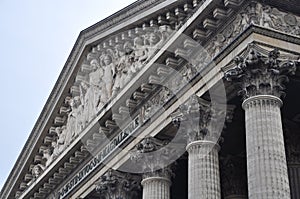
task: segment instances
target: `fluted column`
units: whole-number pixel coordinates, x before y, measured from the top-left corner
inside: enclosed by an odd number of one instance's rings
[[[215,119],[216,111],[212,107],[211,103],[196,96],[194,96],[179,108],[182,115],[180,123],[180,128],[184,129],[188,137],[188,143],[186,149],[188,153],[188,199],[220,199],[221,197],[220,177],[219,168],[219,147],[218,143],[222,129],[213,128],[214,122],[211,121]],[[225,122],[220,119],[219,123]]]
[[[137,146],[137,150],[131,153],[131,158],[141,165],[143,169],[142,180],[141,184],[143,188],[143,199],[170,199],[171,178],[173,174],[170,166],[165,162],[170,156],[170,150],[164,148],[167,142],[152,137],[148,137],[141,141]]]
[[[242,89],[241,94],[243,94],[244,100],[242,106],[245,111],[246,133],[247,166],[248,182],[248,193],[250,199],[290,199],[290,192],[285,151],[281,117],[280,108],[282,104],[281,98],[284,88],[283,83],[288,77],[284,75],[294,73],[296,68],[296,63],[292,61],[279,59],[279,51],[275,50],[271,51],[268,56],[264,56],[258,52],[257,47],[253,46],[249,46],[249,52],[246,58],[238,57],[236,60],[237,66],[225,73],[225,77],[230,80],[235,79],[241,81]]]
[[[160,172],[155,172],[151,174],[146,175],[145,174],[141,183],[143,187],[143,199],[170,199],[170,191],[171,181],[170,174],[167,172],[169,171],[158,171]]]
[[[187,150],[189,154],[188,165],[188,198],[191,199],[205,198],[214,199],[220,199],[221,197],[220,181],[219,170],[219,158],[218,156],[219,146],[214,142],[202,140],[192,142],[187,146]]]
[[[274,96],[268,95],[258,95],[249,98],[244,101],[243,106],[245,110],[246,134],[247,163],[248,173],[248,180],[249,198],[290,198],[290,192],[287,169],[283,135],[280,110],[282,103],[280,99]]]

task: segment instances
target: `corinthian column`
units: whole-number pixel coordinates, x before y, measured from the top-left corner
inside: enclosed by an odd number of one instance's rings
[[[245,111],[246,133],[247,166],[248,182],[248,193],[250,199],[290,199],[290,192],[285,151],[283,134],[280,108],[282,105],[281,97],[284,86],[282,84],[287,77],[283,75],[295,72],[295,63],[290,61],[285,61],[279,60],[279,52],[276,50],[270,52],[268,57],[264,57],[253,48],[251,48],[245,60],[241,58],[236,59],[237,66],[233,69],[228,71],[225,75],[229,80],[237,79],[242,81],[242,92],[244,99],[242,106]]]
[[[171,184],[170,173],[168,170],[159,170],[161,171],[154,172],[143,176],[143,179],[141,183],[143,187],[143,199],[170,199],[170,188]]]
[[[202,101],[197,97],[193,97],[190,101],[180,107],[183,116],[180,125],[186,132],[188,136],[188,144],[186,148],[189,155],[188,160],[188,199],[220,199],[221,197],[220,179],[219,168],[219,158],[218,154],[219,150],[218,140],[221,133],[218,129],[212,127],[212,115],[214,114],[210,103]]]
[[[139,182],[139,178],[136,176],[129,174],[117,171],[110,169],[107,173],[100,178],[95,184],[96,186],[96,191],[101,194],[101,198],[108,199],[128,199],[137,198],[138,196]]]
[[[143,199],[170,199],[170,193],[171,179],[172,173],[171,168],[167,165],[165,160],[170,156],[169,151],[163,148],[167,143],[155,138],[150,137],[144,139],[141,143],[137,145],[137,150],[132,155],[132,159],[136,159],[136,162],[141,163],[144,171],[142,180],[141,184],[143,187]]]
[[[188,167],[188,198],[191,199],[206,198],[217,199],[221,199],[220,181],[219,172],[219,163],[218,154],[219,146],[214,142],[202,140],[192,142],[187,146],[187,150],[189,154]],[[202,156],[201,154],[207,154]]]

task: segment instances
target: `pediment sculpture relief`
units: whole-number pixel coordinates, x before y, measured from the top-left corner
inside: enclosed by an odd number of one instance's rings
[[[54,131],[55,136],[50,147],[43,151],[44,166],[49,166],[54,159],[74,140],[96,115],[110,99],[116,96],[133,77],[136,73],[140,71],[145,63],[149,60],[162,45],[172,33],[171,29],[166,26],[162,26],[158,28],[151,28],[143,30],[139,29],[135,29],[136,34],[124,39],[125,35],[122,33],[123,40],[119,40],[119,34],[108,40],[115,45],[107,45],[105,41],[92,48],[91,52],[88,53],[78,73],[71,92],[72,96],[66,100],[68,105],[66,120],[62,126],[55,127]]]
[[[293,35],[300,36],[300,17],[286,12],[281,11],[276,8],[256,2],[253,2],[244,9],[243,8],[241,12],[237,14],[232,23],[229,24],[225,29],[225,30],[215,36],[209,43],[206,48],[212,57],[216,55],[220,52],[240,34],[245,30],[252,24],[254,24],[265,28],[269,28]]]

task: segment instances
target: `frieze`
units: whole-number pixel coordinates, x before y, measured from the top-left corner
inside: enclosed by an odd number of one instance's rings
[[[44,170],[65,150],[110,99],[116,95],[132,77],[136,73],[140,70],[143,65],[148,61],[170,36],[173,32],[168,24],[159,26],[155,25],[145,30],[145,27],[135,29],[131,36],[130,30],[124,39],[124,34],[118,35],[113,38],[95,45],[87,56],[75,79],[75,83],[70,89],[72,97],[66,97],[65,104],[68,107],[61,107],[64,111],[65,115],[61,119],[57,120],[55,126],[49,129],[50,136],[46,140],[47,144],[47,148],[42,150],[41,170]],[[177,22],[174,24],[177,28],[181,26],[186,16],[176,18]],[[76,45],[82,41],[83,37],[80,37]],[[121,38],[121,42],[118,43],[118,38]],[[68,62],[72,59],[69,57]],[[137,32],[139,36],[136,36]],[[63,124],[58,126],[57,124]],[[43,172],[41,171],[39,175]]]
[[[281,11],[276,8],[256,2],[252,2],[252,3],[242,10],[241,12],[237,13],[235,17],[231,23],[227,25],[224,30],[219,33],[211,39],[206,47],[207,50],[212,57],[216,56],[218,54],[240,34],[245,30],[251,25],[256,25],[272,29],[296,36],[300,36],[300,17],[293,14]]]
[[[43,159],[45,163],[45,167],[49,166],[54,159],[72,142],[96,115],[111,98],[116,96],[119,91],[130,81],[134,74],[138,72],[151,57],[155,53],[156,49],[160,48],[170,34],[170,30],[164,26],[157,29],[150,29],[144,34],[127,40],[125,43],[117,44],[112,48],[106,48],[104,43],[96,45],[87,56],[85,61],[82,66],[80,71],[77,76],[74,85],[71,90],[72,97],[66,100],[68,107],[66,111],[66,119],[62,126],[55,127],[54,134],[51,146],[43,151]]]
[[[148,45],[143,45],[138,49],[142,49],[140,53],[136,51],[135,46],[139,44],[140,39],[135,39],[134,37],[128,42],[122,43],[123,46],[119,46],[120,49],[112,49],[107,48],[101,49],[103,45],[95,46],[94,47],[86,59],[81,71],[88,71],[82,77],[82,73],[79,74],[77,79],[81,81],[76,82],[74,95],[67,101],[68,105],[66,120],[62,126],[57,127],[51,146],[43,151],[43,163],[37,176],[58,156],[79,134],[86,125],[90,122],[109,99],[114,96],[117,95],[127,82],[130,81],[130,75],[136,74],[141,68],[151,57],[156,52],[151,52],[151,48],[149,43],[144,41]],[[227,33],[223,32],[223,37],[219,36],[218,41],[214,41],[218,49],[214,51],[219,53],[223,46],[228,44],[249,25],[249,21],[240,27],[233,27],[226,29]],[[289,14],[285,13],[284,17],[282,18],[287,25],[284,26],[289,27],[296,22]],[[96,79],[99,77],[110,79],[105,84],[98,79]],[[168,36],[172,33],[165,30],[165,26],[160,28],[160,31],[163,29],[164,33]],[[264,22],[266,27],[270,26],[272,28],[276,29],[274,24]],[[130,65],[134,67],[132,68],[121,69],[121,65]],[[169,100],[171,95],[168,94],[166,98],[162,100],[164,103]],[[183,71],[187,77],[190,75],[188,69]],[[293,34],[299,35],[296,28],[292,33]],[[241,16],[243,21],[252,20],[245,18],[243,20],[243,13]],[[104,91],[105,95],[99,95],[100,91]],[[164,41],[160,35],[161,46]],[[120,61],[122,57],[126,57],[124,62]],[[295,17],[297,22],[299,25],[299,17]],[[126,73],[127,78],[123,77],[121,76]],[[121,54],[117,55],[117,50],[119,50]],[[149,35],[145,35],[144,39],[148,37],[149,39]],[[96,87],[93,82],[98,82]],[[265,15],[263,19],[268,19]],[[155,32],[157,34],[161,34],[161,32]],[[146,54],[146,59],[142,57]],[[147,117],[151,117],[152,112]],[[130,51],[126,52],[127,47]],[[153,3],[158,1],[150,1]],[[118,23],[118,21],[114,21],[114,23]],[[260,22],[255,24],[260,25]],[[292,31],[286,31],[290,33]],[[82,39],[79,43],[83,41]],[[119,67],[117,71],[117,66]]]
[[[57,191],[57,198],[60,199],[65,198],[69,192],[70,192],[82,181],[87,178],[89,174],[90,174],[102,164],[103,164],[106,159],[115,151],[127,140],[129,139],[130,135],[131,135],[139,128],[140,124],[140,117],[135,117],[132,122],[128,124],[128,126],[124,128],[124,130],[115,137],[94,156],[92,160],[91,160],[76,174],[65,185]]]

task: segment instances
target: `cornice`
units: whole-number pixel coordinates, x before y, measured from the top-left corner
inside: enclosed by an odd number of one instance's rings
[[[80,53],[86,48],[86,41],[114,26],[123,23],[139,13],[141,13],[145,10],[153,7],[169,0],[139,0],[120,11],[86,29],[81,32],[71,52],[47,101],[26,143],[11,172],[0,194],[0,198],[8,198],[11,192],[24,168],[24,166],[32,152],[33,148],[40,138],[44,128],[53,112],[53,110],[57,105],[60,96],[63,92],[66,82],[72,72],[76,67],[74,63],[81,55]],[[283,34],[278,31],[271,30],[260,27],[252,26],[247,29],[242,35],[228,45],[220,54],[216,56],[216,60],[220,60],[231,51],[234,46],[230,44],[240,41],[251,33],[256,32],[270,36],[272,36],[281,39]],[[289,41],[295,43],[300,44],[299,37],[295,37],[289,34],[285,39],[285,41],[287,37]]]

